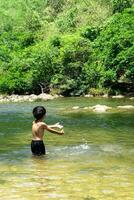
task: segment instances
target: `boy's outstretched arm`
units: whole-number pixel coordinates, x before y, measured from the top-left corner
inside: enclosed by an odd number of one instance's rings
[[[44,124],[44,129],[45,129],[50,132],[55,134],[62,135],[64,134],[64,130],[63,129],[60,131],[50,128],[47,124]]]
[[[47,125],[48,127],[53,129],[54,128],[64,129],[63,128],[62,124],[61,126],[59,122],[53,125]]]

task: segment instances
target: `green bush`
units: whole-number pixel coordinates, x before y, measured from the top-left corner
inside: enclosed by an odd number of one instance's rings
[[[132,7],[133,3],[134,4],[133,0],[112,0],[113,8],[113,13],[122,12],[124,9]]]
[[[70,31],[74,31],[76,27],[76,20],[77,12],[77,8],[73,7],[75,8],[73,8],[67,11],[69,12],[65,13],[65,15],[61,16],[58,18],[57,17],[56,23],[58,27],[60,32],[65,32],[65,31],[69,32]]]
[[[51,63],[50,56],[51,52],[47,49],[45,45],[41,43],[42,44],[35,45],[28,48],[22,51],[12,54],[12,59],[9,64],[8,66],[8,70],[6,71],[5,72],[3,77],[0,81],[0,88],[2,91],[6,91],[12,93],[16,93],[20,94],[25,93],[34,93],[38,94],[42,92],[41,88],[48,92],[50,90],[48,86],[50,82],[53,71]]]
[[[102,77],[100,80],[101,84],[105,86],[110,87],[116,83],[117,82],[134,82],[134,78],[133,74],[134,68],[134,46],[133,48],[134,40],[134,10],[133,8],[131,9],[125,10],[124,12],[114,15],[109,22],[104,28],[101,32],[99,37],[96,39],[95,44],[95,51],[96,59],[94,62],[96,68],[99,67],[103,70]]]
[[[109,91],[103,88],[90,88],[89,90],[89,94],[93,95],[94,96],[101,96],[109,93]]]
[[[87,61],[90,60],[92,49],[89,41],[88,40],[83,38],[76,34],[77,35],[67,35],[66,37],[62,37],[61,40],[61,45],[57,51],[59,52],[56,59],[57,63],[55,62],[51,64],[53,64],[53,68],[57,68],[58,69],[51,81],[52,85],[52,87],[61,89],[60,90],[61,94],[68,96],[73,95],[78,95],[83,94],[86,90],[88,86],[87,85],[88,78],[84,66]]]
[[[81,35],[85,38],[87,38],[91,40],[92,41],[93,41],[99,36],[100,32],[100,28],[98,27],[87,27],[82,33]]]
[[[55,16],[64,9],[63,8],[63,7],[65,3],[65,0],[47,0],[47,5],[51,7],[53,10],[53,15]]]

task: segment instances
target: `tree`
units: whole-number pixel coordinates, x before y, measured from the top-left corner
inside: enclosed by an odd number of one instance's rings
[[[134,82],[134,78],[133,74],[134,68],[134,50],[133,46],[134,42],[134,10],[132,7],[131,9],[127,9],[121,13],[114,15],[108,23],[103,29],[100,34],[100,36],[96,39],[95,44],[96,59],[94,62],[96,66],[100,66],[102,68],[103,74],[102,78],[100,80],[104,86],[108,87],[112,87],[116,84],[120,82],[121,83],[122,82],[128,84],[128,83],[133,84]]]

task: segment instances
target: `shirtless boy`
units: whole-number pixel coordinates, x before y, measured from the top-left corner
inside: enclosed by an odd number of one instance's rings
[[[42,106],[38,106],[33,109],[33,115],[35,119],[35,121],[33,121],[32,128],[32,135],[33,137],[31,143],[31,150],[34,156],[35,155],[42,155],[46,154],[45,147],[44,143],[43,142],[44,131],[46,130],[50,132],[55,134],[62,135],[64,134],[63,127],[58,123],[57,123],[53,125],[48,125],[43,122],[44,118],[46,114],[46,109]]]

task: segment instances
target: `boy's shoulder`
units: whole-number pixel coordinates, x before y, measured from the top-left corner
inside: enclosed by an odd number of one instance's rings
[[[48,126],[47,125],[45,122],[40,122],[40,125]]]
[[[33,121],[32,124],[35,125],[35,124],[38,125],[42,126],[46,126],[48,125],[44,122],[39,122]]]
[[[44,127],[42,128],[47,128],[47,124],[44,122],[39,122],[39,126]]]

